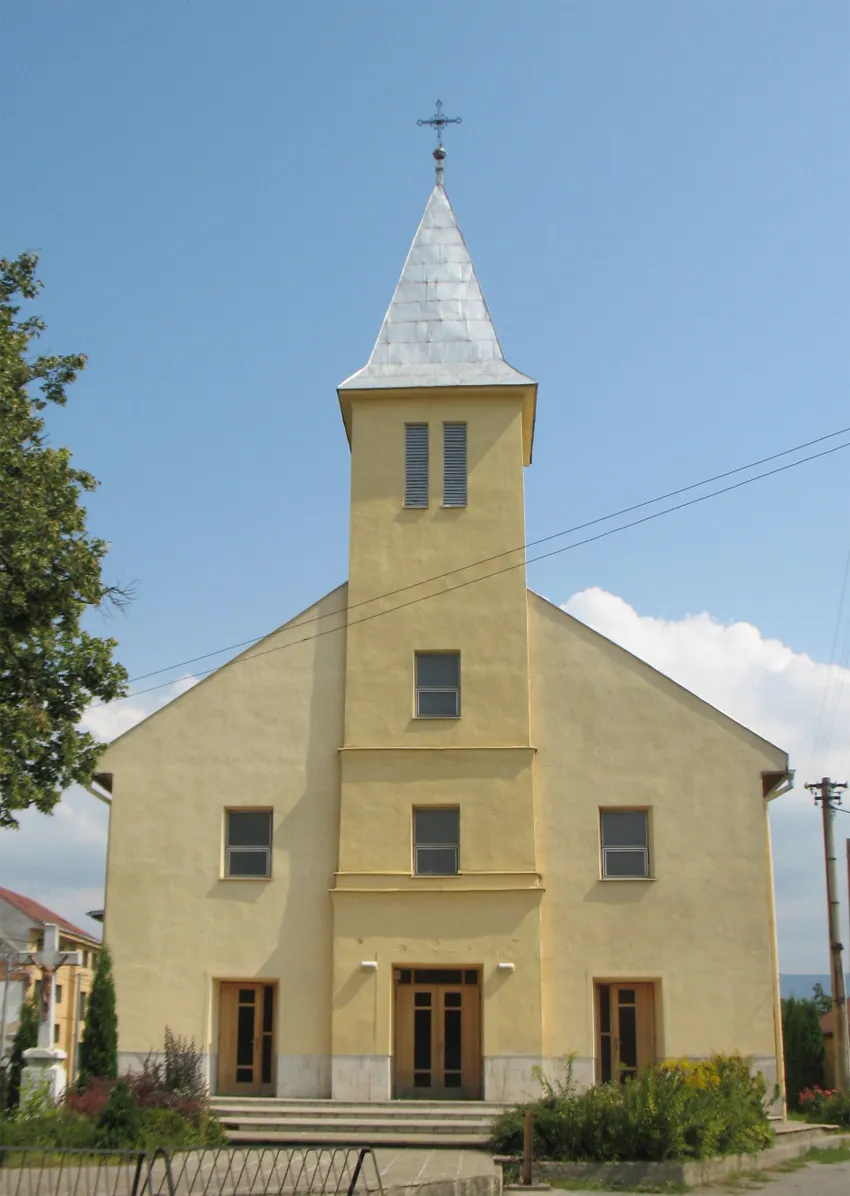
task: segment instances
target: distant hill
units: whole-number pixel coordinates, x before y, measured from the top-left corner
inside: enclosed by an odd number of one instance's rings
[[[816,983],[820,983],[825,993],[831,994],[831,979],[829,975],[823,974],[780,974],[780,981],[781,996],[785,998],[789,997],[806,998],[811,997],[813,988]],[[850,973],[845,976],[845,984],[848,991],[850,991]]]

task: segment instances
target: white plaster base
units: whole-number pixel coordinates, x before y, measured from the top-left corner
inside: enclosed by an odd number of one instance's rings
[[[332,1074],[331,1057],[324,1055],[282,1055],[277,1056],[276,1096],[283,1098],[316,1099],[327,1099],[332,1095]]]
[[[164,1062],[164,1053],[155,1051],[141,1052],[119,1051],[117,1060],[119,1076],[132,1072],[141,1072],[144,1068],[145,1061],[149,1059],[153,1062]]]
[[[572,1056],[572,1080],[576,1091],[583,1091],[593,1085],[596,1081],[596,1060],[592,1057]],[[566,1081],[567,1072],[570,1061],[568,1056],[543,1058],[542,1063],[542,1070],[547,1079],[554,1084]]]
[[[66,1053],[59,1048],[47,1047],[34,1047],[23,1052],[24,1065],[21,1076],[20,1093],[20,1102],[22,1106],[33,1094],[41,1093],[54,1104],[60,1101],[67,1087],[67,1073],[64,1065],[67,1057]]]
[[[355,1101],[388,1101],[391,1097],[391,1057],[374,1055],[370,1056],[340,1056],[332,1056],[331,1065],[331,1095],[333,1099],[350,1102]]]
[[[536,1098],[541,1095],[541,1082],[534,1073],[537,1068],[553,1085],[566,1079],[568,1060],[564,1058],[543,1058],[525,1055],[505,1055],[501,1056],[485,1056],[483,1062],[484,1100],[510,1104]],[[593,1083],[594,1063],[592,1058],[575,1057],[573,1061],[572,1073],[574,1086],[581,1091]]]

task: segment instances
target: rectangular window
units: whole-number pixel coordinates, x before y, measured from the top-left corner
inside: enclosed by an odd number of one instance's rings
[[[55,1001],[56,1005],[61,1004],[62,1000],[62,986],[59,984],[55,984]]]
[[[54,1045],[60,1041],[60,1024],[54,1024],[53,1031],[53,1039]]]
[[[405,424],[405,487],[404,506],[410,508],[427,508],[429,496],[428,478],[429,474],[429,441],[427,424]]]
[[[86,1013],[86,1002],[88,993],[83,992],[79,992],[79,1001],[78,1016],[79,1020],[84,1020]]]
[[[457,875],[459,870],[459,808],[419,808],[414,810],[414,871],[416,875],[446,876]]]
[[[463,423],[443,423],[443,507],[465,507],[467,503],[467,425]]]
[[[415,656],[415,713],[417,718],[457,718],[460,714],[460,654],[456,652],[418,652]]]
[[[225,873],[226,877],[251,878],[270,878],[272,834],[272,811],[249,811],[227,810],[226,815],[226,834]]]
[[[602,874],[604,878],[649,878],[648,814],[646,810],[601,810]]]

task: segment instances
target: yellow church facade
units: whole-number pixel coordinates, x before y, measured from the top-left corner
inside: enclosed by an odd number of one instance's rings
[[[352,456],[349,581],[108,746],[98,779],[111,793],[105,932],[115,965],[121,1064],[133,1067],[160,1046],[166,1025],[200,1045],[213,1093],[373,1101],[393,1098],[514,1100],[536,1090],[535,1067],[558,1077],[570,1058],[579,1083],[617,1079],[663,1057],[740,1050],[774,1083],[782,1069],[768,803],[790,784],[787,755],[526,588],[523,472],[531,460],[538,385],[506,363],[439,173],[369,363],[337,389]]]

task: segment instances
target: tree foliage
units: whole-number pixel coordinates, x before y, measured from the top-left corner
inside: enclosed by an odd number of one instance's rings
[[[115,994],[110,955],[105,945],[101,950],[86,1012],[86,1023],[80,1048],[79,1081],[84,1085],[91,1078],[116,1078],[118,1065],[117,1050],[118,1031]]]
[[[126,593],[105,583],[100,569],[108,545],[87,534],[83,495],[98,485],[90,473],[72,467],[70,450],[50,446],[41,412],[50,404],[65,405],[66,390],[86,364],[84,355],[33,355],[30,349],[46,327],[37,316],[21,316],[21,303],[33,300],[42,286],[35,276],[37,255],[26,253],[14,260],[0,259],[0,585],[0,826],[17,827],[16,812],[32,806],[49,813],[70,783],[90,783],[100,748],[93,736],[78,729],[81,714],[92,700],[108,701],[125,693],[126,671],[112,659],[116,641],[83,631],[81,622],[86,610],[126,599]]]
[[[812,999],[816,1006],[818,1012],[821,1016],[831,1011],[833,1003],[830,995],[826,993],[820,983],[815,983],[813,987],[813,994]]]
[[[798,1107],[800,1095],[805,1089],[823,1085],[824,1073],[824,1041],[817,1004],[813,999],[799,999],[791,997],[782,1001],[782,1022],[785,1064],[786,1096],[789,1105],[794,1108]]]
[[[38,1039],[38,1006],[37,997],[35,993],[32,998],[22,1004],[18,1027],[14,1037],[10,1055],[4,1095],[5,1107],[10,1110],[18,1108],[25,1051],[36,1046]]]

